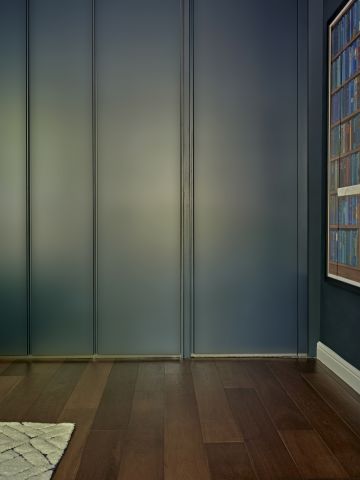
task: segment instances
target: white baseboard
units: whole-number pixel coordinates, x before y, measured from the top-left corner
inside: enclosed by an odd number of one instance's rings
[[[342,380],[355,390],[356,392],[360,394],[360,371],[345,360],[328,347],[319,341],[317,344],[317,358],[327,367],[332,371]]]

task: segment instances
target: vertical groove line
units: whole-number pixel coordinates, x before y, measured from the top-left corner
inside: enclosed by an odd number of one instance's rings
[[[26,80],[26,154],[25,152],[26,158],[26,259],[27,309],[27,343],[26,347],[27,355],[31,355],[32,351],[31,332],[31,269],[32,265],[31,250],[31,197],[30,190],[31,186],[30,165],[30,66],[29,49],[30,37],[29,0],[26,0]]]
[[[305,100],[306,109],[305,113],[306,128],[304,133],[305,137],[305,158],[304,162],[305,170],[304,178],[306,181],[306,190],[304,194],[305,208],[305,220],[304,224],[306,229],[304,236],[305,252],[305,258],[304,265],[306,269],[305,305],[304,312],[305,317],[304,321],[305,353],[309,354],[309,349],[310,345],[309,340],[309,294],[308,290],[309,280],[309,236],[308,232],[309,226],[309,178],[308,174],[309,168],[309,134],[308,130],[309,126],[309,0],[306,1],[305,30],[306,39],[305,50],[306,79],[305,82],[305,90],[306,102]]]
[[[195,264],[194,259],[195,237],[194,201],[194,124],[194,0],[190,0],[189,5],[189,62],[190,66],[189,77],[189,115],[190,119],[189,126],[189,178],[190,186],[189,190],[190,194],[189,205],[190,226],[189,233],[190,237],[189,241],[190,249],[190,283],[189,287],[190,303],[190,354],[194,353],[195,343],[195,326],[194,322],[195,304],[195,289],[194,278]]]
[[[306,324],[307,332],[307,353],[309,356],[311,343],[310,332],[310,315],[312,316],[310,301],[310,232],[310,166],[310,162],[309,127],[310,117],[309,113],[310,109],[310,67],[309,63],[310,55],[310,1],[307,1],[306,22],[307,27],[306,29],[307,33],[306,46],[306,63],[307,67],[306,84],[306,155],[307,163],[306,180],[307,188],[306,197],[307,203],[306,207],[307,213],[307,227],[306,231],[307,251],[306,261],[307,277],[307,320]]]
[[[180,0],[180,22],[181,36],[180,59],[180,354],[183,359],[185,355],[184,323],[185,320],[184,315],[184,177],[184,108],[183,104],[184,100],[184,60],[185,38],[185,0]]]
[[[296,106],[297,110],[297,114],[296,118],[297,122],[296,130],[297,134],[297,183],[296,181],[297,189],[297,245],[296,249],[297,255],[297,309],[297,334],[296,341],[297,357],[299,357],[299,341],[300,331],[299,292],[300,284],[299,280],[300,270],[300,258],[299,251],[300,245],[299,236],[300,232],[299,225],[300,218],[299,213],[299,209],[300,205],[299,198],[300,191],[299,186],[299,170],[300,166],[299,164],[300,160],[299,153],[299,49],[300,45],[299,40],[299,0],[297,0],[297,14],[296,18],[297,26],[296,40],[297,50],[296,79],[297,83],[297,102]]]
[[[181,352],[183,357],[190,357],[193,350],[193,226],[193,129],[193,92],[192,82],[193,76],[192,71],[193,67],[192,48],[192,11],[193,5],[192,0],[181,0],[181,60],[180,111],[181,163],[181,230],[180,234],[181,242],[181,323]]]
[[[98,166],[97,137],[97,104],[96,63],[95,40],[95,0],[92,0],[92,174],[93,206],[93,353],[94,355],[98,353],[98,186],[97,182]]]

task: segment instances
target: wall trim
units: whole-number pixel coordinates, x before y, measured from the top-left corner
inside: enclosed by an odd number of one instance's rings
[[[199,354],[193,353],[190,358],[199,359],[205,359],[220,358],[224,359],[241,358],[307,358],[307,353],[283,353],[279,354],[273,353],[259,353],[251,354],[247,353],[219,354]]]
[[[0,356],[0,362],[15,361],[60,361],[64,360],[68,361],[99,360],[104,360],[145,361],[177,361],[183,359],[182,355],[110,355],[93,354],[89,355],[12,355]],[[242,359],[251,358],[255,359],[258,358],[306,358],[309,356],[305,353],[294,353],[274,354],[268,353],[246,354],[197,354],[193,353],[190,358],[197,359],[234,359],[238,358]]]
[[[352,388],[358,393],[360,394],[360,371],[324,344],[321,342],[317,342],[317,356],[318,360],[326,366],[342,380]]]
[[[159,360],[169,361],[180,360],[182,355],[107,355],[95,354],[93,355],[39,355],[7,356],[0,356],[0,362],[15,361],[80,361],[89,360],[98,361],[106,360],[143,361],[161,361]]]

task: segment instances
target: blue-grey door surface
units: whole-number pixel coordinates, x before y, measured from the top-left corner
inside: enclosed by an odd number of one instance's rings
[[[298,349],[299,262],[298,65],[298,8],[303,2],[294,0],[33,0],[0,0],[0,354],[62,355],[178,355],[184,352],[199,354],[295,354]],[[303,111],[303,126],[306,130],[306,107]]]
[[[0,354],[27,354],[27,293],[26,270],[26,110],[26,19],[25,0],[0,0],[0,7]]]
[[[92,182],[92,0],[31,0],[29,13],[30,79],[30,149],[31,171],[31,252],[32,259],[31,284],[31,342],[33,354],[64,355],[92,353],[93,347],[92,283],[93,261]]]
[[[228,0],[195,0],[194,25],[194,180],[195,275],[194,350],[197,354],[212,353],[296,353],[297,347],[297,0],[250,1]]]
[[[104,0],[96,4],[97,115],[98,119],[98,348],[100,354],[180,354],[180,55],[181,39],[180,0]]]

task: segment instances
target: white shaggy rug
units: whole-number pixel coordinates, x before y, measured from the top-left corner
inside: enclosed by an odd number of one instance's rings
[[[46,480],[50,479],[68,444],[74,428],[74,424],[66,423],[57,424],[18,422],[0,422],[0,480]]]

